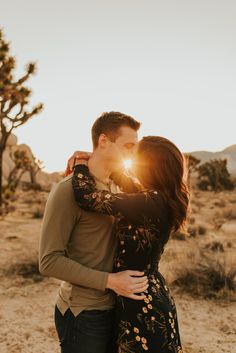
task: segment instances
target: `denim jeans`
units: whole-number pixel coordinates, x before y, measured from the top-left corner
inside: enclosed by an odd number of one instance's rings
[[[57,331],[61,349],[61,353],[117,353],[115,333],[115,309],[102,311],[98,310],[82,311],[76,318],[69,308],[63,316],[55,304],[55,311],[54,316],[56,329]]]

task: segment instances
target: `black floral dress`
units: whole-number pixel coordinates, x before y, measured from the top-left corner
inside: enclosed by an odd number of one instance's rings
[[[168,217],[168,209],[160,193],[154,190],[131,193],[125,193],[113,194],[107,191],[101,191],[96,189],[94,178],[90,175],[88,167],[80,164],[75,166],[72,182],[76,200],[81,207],[87,210],[99,212],[115,216],[117,220],[117,227],[118,247],[114,265],[114,271],[133,270],[144,271],[149,280],[149,286],[145,293],[145,299],[139,301],[120,296],[117,297],[118,353],[141,353],[145,351],[153,353],[182,353],[175,303],[171,295],[163,277],[158,270],[159,261],[169,234]]]

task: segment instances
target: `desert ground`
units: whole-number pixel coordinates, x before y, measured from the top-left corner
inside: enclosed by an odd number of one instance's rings
[[[176,303],[183,347],[185,353],[236,353],[236,293],[234,289],[234,271],[236,267],[236,191],[215,193],[194,190],[192,198],[192,211],[189,216],[187,228],[188,232],[176,234],[167,245],[161,261],[161,271],[170,285]],[[45,202],[48,194],[46,192],[30,191],[25,192],[21,191],[16,196],[10,213],[0,219],[0,246],[1,250],[0,269],[0,353],[37,353],[60,352],[57,336],[54,325],[54,304],[60,281],[50,278],[44,278],[38,273],[37,262],[40,230]]]

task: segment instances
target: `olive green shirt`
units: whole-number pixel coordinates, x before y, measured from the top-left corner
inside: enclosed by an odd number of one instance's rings
[[[101,310],[111,309],[115,303],[115,297],[114,293],[106,288],[108,273],[112,272],[115,252],[116,248],[116,241],[114,229],[115,217],[92,212],[88,212],[82,209],[76,204],[72,187],[72,176],[70,175],[54,186],[49,195],[46,206],[41,231],[39,251],[39,270],[43,275],[52,277],[62,280],[56,300],[56,304],[63,315],[69,307],[76,317],[83,310],[90,310],[94,309]],[[114,193],[120,192],[117,186],[111,181],[109,186],[96,179],[96,185],[98,189],[108,190]]]

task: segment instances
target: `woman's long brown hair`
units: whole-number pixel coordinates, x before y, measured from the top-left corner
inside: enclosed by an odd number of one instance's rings
[[[139,142],[138,153],[138,161],[139,166],[137,170],[138,178],[145,188],[152,188],[160,191],[170,209],[170,215],[169,219],[170,225],[170,231],[176,231],[183,228],[186,220],[189,201],[189,193],[187,181],[187,163],[185,157],[176,146],[176,145],[166,138],[158,136],[146,136]]]

